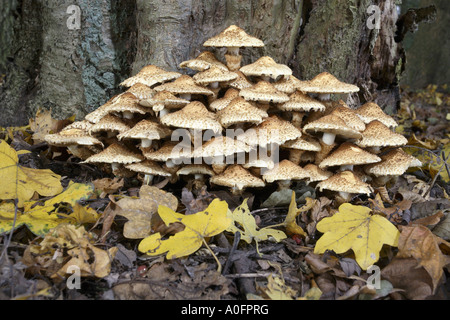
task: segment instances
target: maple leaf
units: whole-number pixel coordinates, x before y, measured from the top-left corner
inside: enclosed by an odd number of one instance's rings
[[[308,197],[306,199],[306,204],[300,208],[297,208],[295,193],[293,190],[287,216],[286,217],[284,223],[285,224],[287,233],[292,235],[297,234],[297,235],[306,236],[306,234],[302,228],[296,223],[296,217],[302,212],[308,211],[314,207],[316,200]]]
[[[48,169],[34,169],[21,166],[18,162],[18,156],[16,151],[8,145],[5,141],[0,141],[0,181],[2,182],[0,185],[0,199],[17,199],[17,203],[18,207],[23,207],[24,202],[32,198],[34,192],[38,192],[41,196],[53,196],[63,191],[63,188],[60,182],[61,177]]]
[[[228,228],[232,221],[227,215],[228,207],[227,203],[215,198],[205,210],[194,214],[188,215],[179,214],[170,208],[163,206],[158,206],[158,214],[166,225],[177,222],[183,224],[185,229],[164,240],[159,232],[143,239],[138,246],[138,250],[149,255],[153,255],[166,254],[167,259],[173,259],[189,255],[196,251],[204,244],[212,253],[204,238],[215,236]],[[220,272],[221,266],[215,255],[213,255],[218,265],[218,271]]]
[[[351,249],[354,251],[356,260],[360,267],[365,270],[378,261],[381,248],[385,244],[392,246],[397,246],[400,233],[394,225],[381,215],[371,214],[372,209],[362,206],[356,206],[349,203],[344,203],[339,207],[339,211],[332,216],[322,219],[317,225],[317,230],[325,234],[317,241],[314,252],[318,254],[324,253],[327,250],[332,250],[337,253],[343,253]]]

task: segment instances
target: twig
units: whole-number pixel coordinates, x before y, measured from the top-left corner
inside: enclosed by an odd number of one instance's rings
[[[233,245],[229,251],[228,257],[226,262],[223,268],[223,270],[222,274],[225,275],[227,274],[230,268],[232,263],[233,263],[232,258],[232,257],[236,250],[241,237],[240,238],[241,235],[239,231],[237,231],[234,235]]]
[[[276,274],[272,272],[265,272],[261,273],[243,273],[231,274],[225,275],[225,277],[234,279],[237,278],[260,278],[258,277],[266,278],[271,275],[272,275]],[[288,277],[290,276],[283,275],[283,278],[291,282],[298,283],[300,282],[300,280],[296,278]]]
[[[7,239],[4,247],[1,254],[0,258],[0,262],[4,260],[3,259],[6,254],[7,250],[9,246],[14,232],[17,219],[18,207],[18,200],[17,198],[14,200],[15,204],[14,217],[12,227]]]
[[[423,198],[424,198],[429,194],[431,190],[434,185],[437,178],[440,174],[440,173],[443,169],[445,167],[448,173],[448,171],[447,162],[450,156],[450,153],[445,159],[445,155],[444,151],[441,151],[441,156],[444,162],[443,164],[435,175],[429,187],[425,193],[423,194]]]

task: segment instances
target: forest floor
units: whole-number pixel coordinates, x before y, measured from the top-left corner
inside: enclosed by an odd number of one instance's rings
[[[205,234],[200,249],[184,257],[169,259],[163,255],[149,256],[138,251],[141,240],[124,237],[124,230],[132,218],[126,218],[118,212],[118,203],[125,197],[139,198],[140,182],[135,179],[118,180],[91,165],[80,164],[79,160],[59,150],[51,149],[44,143],[32,143],[30,130],[40,128],[36,119],[31,127],[6,129],[0,132],[5,140],[20,154],[20,166],[51,170],[62,177],[62,183],[65,188],[72,182],[84,184],[94,184],[95,188],[90,197],[78,197],[83,209],[73,207],[72,216],[77,212],[77,222],[85,222],[82,229],[61,228],[58,234],[51,232],[45,236],[37,236],[38,221],[25,222],[12,233],[4,233],[0,238],[2,249],[0,264],[0,299],[76,300],[157,299],[197,300],[290,299],[450,299],[449,265],[450,211],[449,161],[450,147],[450,96],[434,85],[422,90],[416,91],[402,90],[402,103],[397,118],[401,125],[396,129],[410,140],[404,150],[413,154],[424,163],[422,168],[409,171],[384,188],[378,188],[376,197],[356,196],[350,201],[353,206],[364,206],[385,217],[400,230],[409,228],[422,234],[421,248],[411,249],[406,253],[395,246],[383,246],[374,272],[363,270],[357,262],[354,251],[348,250],[340,254],[330,251],[320,254],[314,253],[315,245],[322,234],[315,227],[321,218],[331,216],[339,210],[339,205],[332,194],[322,193],[303,183],[292,184],[290,193],[275,193],[277,188],[267,188],[255,194],[245,193],[241,197],[232,195],[225,189],[202,189],[196,192],[188,191],[182,183],[172,184],[162,181],[156,185],[175,196],[179,204],[177,212],[195,213],[205,210],[214,198],[227,201],[230,211],[234,211],[247,198],[248,209],[259,230],[278,230],[286,232],[286,238],[267,240],[260,234],[252,233],[249,243],[238,238],[238,234],[225,231],[212,236]],[[292,191],[295,191],[298,209],[295,223],[304,230],[304,235],[286,230],[284,222],[289,212]],[[171,234],[184,230],[178,226],[168,230],[162,221],[153,221],[152,230]],[[62,215],[70,206],[59,205],[70,200],[48,203]],[[51,198],[33,198],[36,203],[23,210],[32,210]],[[81,279],[67,268],[72,263],[83,273]],[[135,203],[137,211],[149,210],[143,202]],[[0,219],[6,219],[2,209],[8,204],[5,200],[0,206]],[[374,288],[367,284],[374,280],[380,280]],[[25,213],[18,217],[16,208],[17,224]],[[19,150],[32,151],[21,155]],[[219,260],[222,270],[217,272]],[[434,258],[426,255],[433,251]]]

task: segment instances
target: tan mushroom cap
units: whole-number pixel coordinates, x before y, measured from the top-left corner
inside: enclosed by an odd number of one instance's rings
[[[249,159],[246,163],[242,165],[243,167],[247,169],[250,168],[260,168],[273,169],[275,165],[275,164],[271,157],[267,156],[265,156],[265,157]]]
[[[329,178],[333,175],[333,173],[329,171],[321,169],[316,165],[311,163],[306,165],[303,169],[308,172],[308,182],[312,182],[321,181],[325,180]]]
[[[211,130],[216,133],[222,131],[222,127],[220,123],[215,119],[215,114],[207,110],[205,105],[198,101],[194,101],[184,106],[181,110],[165,115],[160,119],[161,123],[168,126],[172,126],[180,128],[184,128],[202,130]]]
[[[234,98],[239,97],[239,90],[233,88],[229,88],[225,93],[223,97],[215,100],[213,101],[209,104],[209,108],[214,111],[219,111],[225,108]]]
[[[418,159],[413,156],[406,153],[400,148],[389,151],[389,152],[381,156],[381,162],[374,164],[368,165],[364,167],[364,171],[369,174],[376,176],[399,176],[406,172],[409,167],[421,167],[422,163]]]
[[[303,134],[302,136],[296,139],[287,141],[284,144],[280,145],[284,148],[295,149],[307,151],[312,151],[317,152],[321,151],[322,148],[319,141],[318,141],[314,138],[306,134]]]
[[[239,70],[248,77],[249,76],[266,76],[271,78],[275,80],[281,76],[287,77],[292,75],[292,70],[286,65],[277,63],[271,57],[267,56],[263,56],[253,63],[247,65],[240,68]]]
[[[281,161],[277,164],[271,169],[264,173],[262,177],[265,182],[271,183],[275,181],[288,180],[300,180],[305,179],[309,177],[308,172],[299,166],[290,161],[285,159]]]
[[[388,127],[397,127],[398,123],[390,116],[383,111],[380,106],[373,102],[368,102],[356,109],[355,112],[361,119],[363,121],[367,124],[374,120],[378,120]]]
[[[255,37],[249,35],[241,28],[235,25],[231,25],[223,31],[217,35],[211,38],[204,42],[203,46],[208,47],[263,47],[264,43],[259,39]]]
[[[358,194],[365,194],[369,195],[373,191],[372,187],[368,184],[363,182],[357,175],[350,171],[343,171],[333,175],[327,179],[322,181],[317,184],[317,188],[321,191],[325,189],[338,192]]]
[[[95,124],[93,124],[89,130],[90,135],[91,134],[101,132],[116,132],[121,133],[126,131],[130,129],[130,127],[122,118],[115,116],[111,114],[108,114],[102,118]]]
[[[85,120],[87,120],[92,123],[97,123],[102,118],[109,113],[108,108],[108,107],[114,103],[119,96],[120,95],[115,95],[117,96],[114,96],[110,99],[107,102],[85,116]]]
[[[124,81],[120,84],[121,86],[130,87],[137,83],[141,83],[150,87],[154,86],[154,85],[175,79],[181,76],[181,73],[168,71],[153,65],[149,65],[142,68],[136,75],[129,78]]]
[[[159,111],[165,108],[172,109],[177,109],[181,108],[191,102],[188,100],[177,97],[168,91],[158,91],[155,95],[148,99],[143,99],[139,101],[139,104],[146,107],[153,107],[154,112]]]
[[[214,66],[225,71],[229,71],[226,65],[219,61],[216,57],[213,52],[207,51],[203,51],[205,52],[200,53],[196,58],[181,62],[179,66],[181,68],[189,68],[193,70],[200,71],[204,71],[208,69],[213,66]]]
[[[137,113],[142,115],[146,114],[148,110],[144,107],[138,104],[139,99],[135,97],[131,92],[126,92],[116,98],[113,102],[104,108],[107,114],[112,113]]]
[[[154,175],[166,177],[170,177],[172,175],[171,174],[162,168],[159,164],[154,161],[148,160],[144,160],[140,162],[137,162],[125,165],[125,168],[135,172],[143,173],[147,175]]]
[[[358,92],[360,89],[355,85],[342,82],[334,76],[327,72],[323,72],[316,76],[310,81],[304,81],[296,88],[303,92],[324,94],[331,93],[349,93]]]
[[[58,133],[51,134],[47,134],[44,139],[49,145],[65,147],[65,146],[74,145],[92,146],[95,145],[103,145],[101,141],[96,138],[89,135],[88,132],[82,129],[73,128],[71,129],[67,129],[63,130]]]
[[[225,128],[235,124],[244,123],[250,123],[257,124],[261,123],[263,119],[269,117],[266,111],[262,110],[248,102],[244,99],[240,97],[236,97],[229,103],[227,107],[217,112],[216,116],[218,120],[222,125]]]
[[[289,101],[289,96],[286,94],[277,90],[271,83],[262,80],[256,84],[249,88],[245,88],[240,91],[240,96],[249,101],[256,101],[270,103],[268,102],[279,103],[283,103]]]
[[[257,188],[266,186],[263,180],[251,174],[248,170],[244,169],[241,165],[235,164],[234,165],[228,166],[225,171],[210,178],[210,182],[214,184],[229,187],[234,191],[241,192],[245,189],[255,187]]]
[[[109,163],[128,164],[142,161],[145,158],[140,154],[132,151],[125,147],[123,144],[113,143],[101,152],[97,154],[93,155],[84,161],[86,163]]]
[[[92,123],[87,120],[79,120],[81,121],[76,121],[66,126],[62,129],[62,131],[72,129],[80,129],[86,131],[87,133],[92,126],[94,124]]]
[[[210,140],[206,142],[200,147],[195,148],[193,151],[193,158],[204,158],[225,157],[230,156],[234,154],[245,152],[249,152],[253,148],[241,141],[225,136],[217,136],[219,137],[214,137]]]
[[[384,124],[377,120],[373,120],[368,125],[367,123],[366,128],[362,133],[362,138],[355,143],[362,148],[371,147],[379,147],[390,146],[394,147],[406,145],[408,140],[402,135],[392,131]]]
[[[361,138],[362,134],[346,125],[346,123],[338,116],[333,114],[329,114],[307,124],[303,127],[303,131],[307,133],[315,133],[320,132],[325,133],[329,133],[346,137],[347,138],[352,138],[356,139]]]
[[[136,83],[127,90],[126,92],[132,93],[136,98],[141,99],[148,99],[152,97],[156,92],[155,90],[144,84],[140,83]]]
[[[282,104],[277,105],[278,109],[285,111],[307,111],[305,112],[314,111],[325,111],[325,106],[322,102],[311,97],[299,91],[296,91],[289,96],[289,101]]]
[[[127,139],[138,139],[159,140],[171,136],[172,130],[167,127],[156,122],[150,120],[144,119],[139,122],[134,126],[128,130],[121,133],[117,136],[118,140]]]
[[[193,80],[198,84],[204,86],[214,83],[223,82],[227,82],[235,80],[238,76],[236,73],[218,68],[218,67],[213,66],[208,69],[204,71],[198,73],[193,76]]]
[[[144,149],[142,150],[143,156],[147,159],[155,161],[164,162],[175,159],[190,159],[192,156],[192,146],[176,141],[166,141],[158,150],[154,150],[150,148]]]
[[[289,122],[281,119],[274,115],[262,120],[264,121],[255,127],[250,128],[243,133],[237,136],[237,139],[246,143],[251,146],[262,145],[260,146],[272,144],[282,145],[287,141],[296,139],[302,136],[301,131]]]
[[[184,166],[177,171],[177,176],[184,175],[198,175],[196,174],[205,175],[214,176],[215,172],[208,165],[204,164],[192,164]]]
[[[330,114],[332,114],[336,115],[342,119],[348,127],[360,132],[364,130],[366,126],[365,124],[358,116],[354,111],[348,107],[340,105],[341,106],[335,106],[333,110]]]
[[[175,80],[175,81],[163,84],[154,88],[157,91],[168,91],[174,94],[190,94],[209,95],[213,95],[214,92],[207,88],[203,86],[196,84],[193,78],[187,75],[183,75]]]
[[[238,76],[235,80],[229,83],[228,85],[232,88],[240,90],[252,87],[254,84],[247,79],[247,78],[242,72],[238,71],[232,71],[238,75]]]
[[[297,87],[302,83],[299,79],[292,75],[291,75],[287,77],[284,77],[276,82],[272,83],[275,88],[279,91],[287,94],[291,94],[297,91]]]
[[[323,160],[319,163],[319,168],[323,169],[323,168],[335,166],[359,165],[374,163],[382,161],[378,156],[364,150],[353,144],[348,142],[344,142],[334,151],[330,154]]]

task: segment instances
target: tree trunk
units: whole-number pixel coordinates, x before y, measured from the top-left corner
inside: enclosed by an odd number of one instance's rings
[[[248,33],[264,41],[265,48],[243,48],[243,64],[249,63],[264,55],[272,56],[277,62],[289,65],[299,79],[309,79],[323,71],[328,71],[344,81],[357,84],[361,89],[360,93],[351,96],[347,101],[351,106],[373,99],[389,111],[394,110],[398,100],[398,78],[403,69],[404,57],[401,45],[394,41],[397,12],[394,0],[251,0],[247,1],[233,0],[167,0],[163,1],[149,0],[119,1],[105,0],[4,0],[1,5],[0,46],[9,49],[0,53],[0,68],[5,75],[0,90],[1,107],[7,114],[0,119],[1,126],[25,124],[38,108],[51,108],[56,119],[76,114],[79,119],[102,104],[120,90],[118,84],[147,64],[153,64],[171,70],[190,73],[177,67],[180,63],[204,51],[203,42],[232,24],[239,25]],[[373,27],[374,15],[366,10],[376,2],[380,10],[380,28]],[[76,28],[76,12],[67,9],[73,5],[80,9],[80,28]],[[224,53],[223,49],[210,48],[222,59]]]

